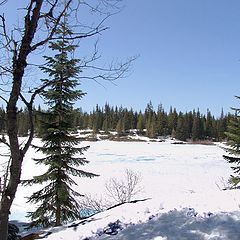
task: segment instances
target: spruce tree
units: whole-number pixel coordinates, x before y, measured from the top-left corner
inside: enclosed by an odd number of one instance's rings
[[[140,111],[138,115],[137,125],[137,129],[140,134],[143,134],[144,125],[144,121],[142,112]]]
[[[168,135],[167,134],[167,114],[164,110],[161,103],[160,105],[159,103],[157,112],[156,117],[156,131],[157,135],[164,136]]]
[[[178,119],[178,114],[175,107],[173,110],[171,106],[169,111],[168,118],[168,125],[169,133],[174,134],[176,131]]]
[[[192,134],[192,140],[194,141],[202,139],[203,135],[203,125],[202,118],[200,114],[199,109],[196,114],[195,114],[193,119]]]
[[[117,133],[117,137],[120,138],[123,134],[124,130],[123,129],[123,120],[121,117],[118,121],[116,128]]]
[[[219,141],[224,140],[222,139],[226,138],[225,131],[226,133],[227,125],[227,117],[225,116],[224,115],[223,109],[222,108],[220,119],[219,119],[217,124],[217,128],[216,130],[218,134],[217,139]]]
[[[41,70],[48,75],[48,78],[42,80],[43,84],[47,84],[48,88],[44,91],[43,96],[49,108],[44,117],[46,121],[41,123],[44,130],[42,137],[43,147],[37,147],[37,151],[41,152],[46,156],[35,160],[37,164],[44,164],[48,169],[44,174],[34,177],[30,180],[24,181],[25,185],[38,184],[46,185],[40,190],[32,194],[28,201],[38,206],[35,212],[30,212],[28,215],[36,225],[41,225],[45,227],[52,225],[58,226],[65,222],[79,218],[79,211],[80,207],[76,198],[82,195],[73,189],[71,185],[77,185],[72,176],[79,177],[93,177],[97,175],[79,169],[79,166],[88,162],[82,155],[89,147],[80,147],[76,146],[80,143],[80,138],[72,135],[73,129],[70,119],[73,109],[73,105],[75,101],[80,99],[84,95],[80,90],[76,90],[80,71],[80,67],[78,66],[79,60],[72,57],[76,46],[66,39],[72,33],[67,27],[66,23],[63,23],[58,31],[58,38],[60,39],[50,43],[51,50],[56,53],[54,57],[45,56],[46,64]]]
[[[240,109],[238,108],[233,108],[235,111],[235,116],[231,119],[229,123],[227,132],[225,133],[228,139],[227,143],[228,147],[224,149],[230,154],[226,155],[223,155],[224,159],[226,159],[229,163],[233,164],[232,168],[234,171],[235,175],[231,175],[230,181],[235,187],[239,182],[240,184]],[[240,99],[240,96],[236,98]]]
[[[178,118],[176,130],[176,136],[175,136],[178,140],[185,141],[187,140],[188,136],[188,131],[187,127],[186,116],[184,116],[182,112],[180,112]]]
[[[214,119],[213,118],[210,111],[208,109],[207,111],[207,115],[205,123],[205,135],[207,139],[212,139],[214,135],[213,122]]]

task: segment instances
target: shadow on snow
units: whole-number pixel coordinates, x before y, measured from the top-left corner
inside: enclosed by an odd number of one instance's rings
[[[229,213],[222,213],[215,215],[210,213],[204,217],[199,217],[197,213],[192,209],[184,210],[179,211],[175,210],[154,217],[147,222],[140,224],[132,225],[121,231],[119,231],[117,235],[113,236],[109,236],[105,234],[95,239],[105,239],[132,240],[144,240],[163,239],[160,236],[164,239],[171,240],[202,240],[206,239],[217,240],[240,240],[240,229],[239,227],[240,221],[235,218]]]

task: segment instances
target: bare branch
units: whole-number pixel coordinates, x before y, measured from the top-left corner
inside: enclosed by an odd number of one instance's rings
[[[8,101],[4,98],[1,96],[0,97],[5,103],[8,103]]]
[[[6,146],[10,148],[10,146],[8,142],[6,140],[3,134],[1,139],[0,137],[0,143],[2,143],[6,145]]]
[[[128,169],[125,170],[124,178],[122,179],[111,178],[105,185],[105,187],[107,191],[108,196],[112,198],[116,203],[121,203],[130,202],[132,199],[134,197],[142,191],[142,189],[140,186],[141,177],[139,174]]]
[[[32,93],[31,98],[29,102],[26,100],[22,94],[23,93],[20,93],[20,97],[22,101],[23,101],[26,106],[28,110],[29,119],[30,129],[30,133],[28,137],[28,139],[26,143],[22,149],[23,154],[25,154],[30,146],[34,135],[33,112],[33,104],[36,96],[42,92],[48,85],[53,84],[50,82],[49,84],[49,82],[45,84],[38,88]]]
[[[113,63],[108,67],[100,67],[93,64],[95,63],[90,63],[95,61],[95,59],[90,60],[86,62],[81,64],[82,69],[90,70],[91,68],[94,72],[95,70],[99,73],[98,74],[94,74],[95,72],[91,73],[93,74],[88,76],[87,75],[83,76],[81,76],[81,79],[89,79],[93,80],[99,84],[100,84],[101,86],[100,81],[106,81],[110,82],[115,85],[114,81],[118,80],[116,79],[124,78],[131,74],[131,66],[133,62],[137,59],[137,57],[133,57],[131,58],[125,62],[121,63]]]
[[[4,14],[2,15],[0,15],[0,20],[1,18],[2,25],[0,25],[0,26],[2,29],[2,33],[0,33],[0,34],[4,39],[5,37],[6,44],[5,42],[4,47],[8,49],[9,50],[11,50],[10,45],[10,44],[12,41],[12,40],[7,33],[6,26],[6,22]]]
[[[31,51],[33,51],[39,47],[46,44],[48,42],[52,39],[60,22],[61,18],[63,17],[67,10],[69,6],[72,1],[73,0],[68,0],[65,5],[63,9],[60,13],[58,17],[55,19],[54,20],[54,25],[48,36],[43,40],[37,43],[31,47]],[[51,11],[53,11],[56,5],[57,0],[53,6],[52,5]]]
[[[4,1],[0,1],[0,6],[5,4],[8,0],[2,0]]]

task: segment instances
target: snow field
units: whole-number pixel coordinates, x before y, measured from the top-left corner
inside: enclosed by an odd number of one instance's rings
[[[221,229],[213,228],[208,233],[202,225],[204,221],[212,216],[219,216],[216,221],[220,219],[229,218],[239,222],[239,204],[240,194],[238,190],[222,191],[232,171],[229,164],[223,158],[224,150],[217,145],[192,145],[185,144],[175,145],[168,142],[122,142],[98,141],[96,142],[82,142],[82,146],[90,145],[90,149],[83,155],[91,162],[84,166],[84,170],[99,174],[101,176],[91,179],[83,178],[75,179],[78,183],[77,190],[81,193],[95,195],[104,198],[108,198],[104,185],[112,176],[119,179],[123,176],[125,169],[129,169],[140,174],[142,191],[135,199],[151,198],[142,202],[125,204],[119,207],[98,214],[91,218],[88,223],[79,225],[76,229],[65,226],[52,230],[54,234],[49,235],[47,239],[53,240],[60,239],[85,239],[89,237],[100,236],[100,239],[133,239],[127,229],[130,225],[140,237],[135,239],[142,239],[169,240],[174,239],[174,234],[170,234],[162,224],[162,222],[155,221],[161,231],[157,231],[155,235],[146,230],[146,236],[140,229],[133,226],[140,226],[145,229],[151,218],[165,216],[165,220],[169,218],[173,221],[174,217],[182,217],[185,226],[192,227],[184,230],[199,237],[191,239],[228,239],[225,230],[221,234]],[[25,215],[27,211],[33,211],[35,206],[25,202],[27,197],[42,186],[24,187],[20,186],[17,193],[12,210],[11,219],[26,221]],[[44,166],[34,164],[32,158],[41,156],[31,148],[24,161],[22,179],[27,179],[44,172]],[[123,230],[114,237],[103,233],[110,222],[114,223],[120,221]],[[197,216],[188,218],[193,208]],[[34,145],[41,144],[39,139],[34,139]],[[194,221],[200,229],[191,226]]]

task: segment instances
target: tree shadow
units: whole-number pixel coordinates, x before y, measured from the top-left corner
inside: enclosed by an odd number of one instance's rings
[[[195,213],[193,209],[184,209],[180,211],[174,210],[154,217],[147,222],[140,224],[132,225],[121,231],[119,231],[117,235],[113,236],[108,236],[105,234],[96,239],[105,239],[132,240],[152,240],[157,237],[160,236],[168,240],[202,240],[206,239],[217,240],[240,240],[240,221],[233,217],[233,213],[221,213],[216,215],[210,214],[205,217],[200,217]]]

